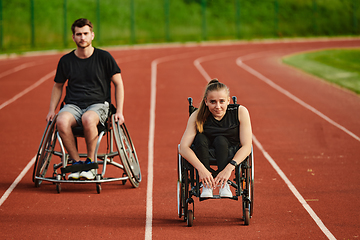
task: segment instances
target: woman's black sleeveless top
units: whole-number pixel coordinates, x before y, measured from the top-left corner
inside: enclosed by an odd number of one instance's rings
[[[208,137],[211,142],[218,136],[225,136],[229,141],[231,145],[240,145],[239,132],[239,124],[240,126],[238,115],[238,109],[240,105],[236,104],[229,104],[226,112],[223,118],[219,121],[214,118],[212,114],[209,115],[204,124],[203,129],[204,129],[203,133]]]

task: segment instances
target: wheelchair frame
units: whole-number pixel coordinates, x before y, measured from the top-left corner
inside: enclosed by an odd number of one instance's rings
[[[101,183],[117,181],[122,181],[123,186],[128,179],[133,187],[137,188],[142,179],[140,167],[134,145],[125,124],[120,125],[115,121],[114,116],[110,114],[104,130],[99,131],[98,138],[95,150],[95,158],[93,163],[89,164],[73,165],[68,166],[68,160],[69,156],[66,152],[60,136],[57,130],[56,123],[57,114],[52,121],[48,122],[41,140],[34,166],[32,179],[36,187],[39,187],[43,181],[53,182],[56,186],[57,193],[61,193],[61,183],[96,183],[97,194],[101,192]],[[87,171],[91,169],[95,169],[95,180],[66,180],[66,173],[79,171]],[[123,170],[122,176],[113,178],[105,177],[106,169],[108,164],[114,166]],[[61,162],[53,164],[53,172],[52,177],[46,177],[46,173],[50,165],[52,156],[57,156],[61,158]],[[107,140],[106,153],[98,153],[102,138],[105,136]],[[54,150],[57,143],[61,146],[59,151]],[[79,152],[80,158],[84,158],[88,155]],[[102,165],[102,171],[98,174],[98,165]],[[113,160],[118,157],[122,163]],[[115,143],[117,152],[114,149],[114,143]],[[76,142],[79,136],[75,136]]]
[[[220,195],[214,195],[213,198],[200,198],[200,192],[201,184],[199,181],[198,171],[184,158],[179,153],[179,149],[180,145],[178,145],[178,167],[177,165],[178,173],[177,192],[178,214],[179,218],[183,217],[189,227],[193,226],[194,214],[194,201],[193,197],[198,197],[200,201],[211,199],[221,199]],[[254,192],[254,166],[253,149],[251,149],[251,153],[248,157],[235,167],[235,176],[234,181],[228,180],[228,184],[235,189],[235,195],[230,199],[238,201],[241,196],[242,204],[242,209],[244,225],[250,225],[250,219],[253,214]],[[189,105],[189,113],[191,114],[195,109],[192,104],[192,99],[188,97]],[[236,103],[236,97],[232,97],[234,103]],[[192,209],[189,208],[192,203]]]

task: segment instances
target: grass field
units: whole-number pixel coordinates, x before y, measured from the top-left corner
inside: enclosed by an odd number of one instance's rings
[[[313,75],[314,75],[348,89],[360,95],[360,49],[329,49],[331,50],[318,51],[288,56],[283,58],[283,62],[289,65],[293,66]]]

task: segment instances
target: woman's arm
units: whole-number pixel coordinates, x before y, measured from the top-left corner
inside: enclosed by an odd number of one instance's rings
[[[196,127],[195,122],[197,114],[196,110],[189,118],[187,126],[180,143],[180,147],[179,152],[182,157],[183,157],[198,170],[199,175],[199,179],[202,183],[207,185],[208,187],[212,188],[216,187],[214,179],[212,176],[211,172],[206,169],[206,168],[197,157],[193,150],[190,148],[193,142],[196,135]]]
[[[248,110],[243,106],[239,106],[238,112],[240,125],[239,128],[239,135],[240,139],[241,147],[236,153],[233,159],[237,164],[241,163],[251,152],[252,140],[252,131],[250,118]],[[221,185],[226,182],[230,178],[231,174],[231,173],[235,168],[235,166],[229,163],[225,168],[224,170],[219,173],[215,179],[216,184],[220,183],[220,185]]]

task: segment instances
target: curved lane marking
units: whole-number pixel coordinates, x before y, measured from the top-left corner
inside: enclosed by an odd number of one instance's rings
[[[236,61],[237,65],[245,70],[275,89],[288,97],[307,109],[311,111],[334,126],[338,128],[349,135],[355,139],[355,140],[360,141],[360,137],[355,134],[347,129],[343,126],[334,121],[313,107],[303,101],[289,92],[278,85],[255,70],[243,63],[242,57],[239,57]]]

